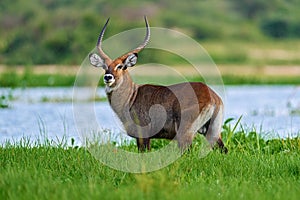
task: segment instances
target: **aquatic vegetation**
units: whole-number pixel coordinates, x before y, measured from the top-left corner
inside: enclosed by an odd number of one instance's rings
[[[14,99],[12,89],[9,90],[5,92],[0,95],[0,108],[6,108],[10,107],[10,101],[12,101]]]

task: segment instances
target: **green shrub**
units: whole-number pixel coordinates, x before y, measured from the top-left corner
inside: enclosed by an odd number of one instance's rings
[[[274,38],[286,38],[290,35],[289,28],[289,24],[287,20],[281,18],[279,19],[269,19],[264,21],[261,26],[262,30],[265,34]]]

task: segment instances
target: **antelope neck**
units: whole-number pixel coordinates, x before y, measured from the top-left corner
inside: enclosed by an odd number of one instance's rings
[[[117,113],[121,111],[125,108],[129,108],[131,106],[135,99],[138,88],[138,85],[133,82],[129,74],[127,73],[125,73],[122,78],[123,79],[121,84],[115,89],[114,89],[107,93],[107,96],[110,104],[114,111]]]

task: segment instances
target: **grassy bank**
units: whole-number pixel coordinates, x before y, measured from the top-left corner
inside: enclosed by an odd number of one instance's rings
[[[236,132],[229,126],[225,124],[223,136],[229,150],[227,155],[221,153],[216,149],[203,158],[199,157],[200,146],[199,141],[204,140],[199,136],[193,144],[192,148],[176,161],[170,165],[158,171],[144,174],[132,174],[114,170],[102,164],[97,160],[84,148],[68,147],[63,145],[53,146],[46,144],[37,144],[30,147],[26,141],[18,144],[7,144],[0,148],[0,199],[118,199],[222,199],[298,199],[300,191],[300,138],[263,140],[256,132]],[[130,151],[136,151],[136,147],[131,143],[130,145],[121,147]],[[154,148],[160,148],[165,142],[154,141]]]
[[[216,64],[225,84],[229,85],[236,84],[300,84],[300,58],[300,41],[297,39],[288,39],[281,41],[267,40],[256,42],[233,40],[211,40],[199,42],[211,57]],[[0,65],[0,86],[5,87],[25,87],[48,86],[72,86],[75,81],[77,73],[80,68],[79,64],[75,65],[27,65],[24,63],[19,66],[5,65]],[[169,66],[177,72],[177,79],[183,74],[190,80],[195,81],[202,81],[198,72],[193,71],[193,67],[184,58],[166,51],[147,48],[140,53],[138,63],[135,69],[141,73],[134,77],[144,83],[151,79],[156,80],[159,78],[166,80],[175,78],[170,76],[170,72],[164,66]],[[213,64],[206,66],[204,59],[203,67],[199,66],[201,70],[203,70],[205,74],[209,74],[214,71]],[[151,70],[151,63],[161,64],[159,67]],[[187,47],[186,52],[192,51]],[[196,61],[201,63],[201,59]],[[81,57],[81,62],[84,58],[85,57]],[[98,73],[101,74],[101,68]],[[86,51],[84,55],[90,51]],[[101,80],[99,84],[103,84]],[[145,66],[141,65],[148,64]]]
[[[18,73],[18,72],[12,70],[8,71],[7,71],[0,74],[0,85],[3,87],[47,87],[66,86],[70,86],[74,85],[75,80],[77,76],[68,74],[67,75],[61,74],[53,74],[49,73],[37,74],[33,72]]]
[[[263,73],[264,69],[246,66],[219,66],[221,77],[225,85],[250,84],[292,84],[296,85],[300,84],[299,76],[297,71],[293,71],[293,68],[290,69],[282,67],[269,67],[265,70],[270,74]],[[0,87],[50,87],[73,86],[76,79],[76,74],[79,68],[75,68],[71,73],[59,73],[59,67],[56,72],[48,73],[48,66],[43,66],[45,72],[36,72],[34,69],[27,71],[21,68],[13,68],[8,70],[5,68],[0,71]],[[137,83],[148,83],[150,82],[168,84],[182,82],[183,80],[180,75],[172,76],[163,73],[155,74],[151,73],[152,75],[145,73],[134,75],[133,78]],[[186,78],[190,81],[204,81],[200,76],[188,75],[192,73],[185,71],[185,67],[189,70],[192,68],[188,66],[183,66],[181,67],[176,67],[173,69],[180,73],[182,72],[187,73]],[[103,82],[100,78],[99,84],[103,87]],[[204,77],[210,81],[214,78]],[[285,74],[280,73],[285,70]],[[68,69],[68,66],[63,67]]]

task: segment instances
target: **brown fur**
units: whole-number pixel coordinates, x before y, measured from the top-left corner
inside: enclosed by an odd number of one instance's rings
[[[144,85],[138,85],[133,82],[128,72],[127,68],[135,65],[138,52],[143,49],[149,40],[150,36],[150,29],[146,18],[145,18],[147,33],[144,42],[136,49],[112,61],[102,50],[101,45],[102,39],[108,20],[99,36],[97,47],[101,58],[94,54],[89,55],[92,64],[98,67],[102,65],[105,70],[106,91],[110,105],[123,124],[126,131],[129,136],[136,138],[139,151],[150,150],[150,139],[155,138],[176,139],[178,142],[179,147],[183,150],[190,146],[195,135],[199,132],[205,135],[212,147],[216,144],[225,152],[228,152],[222,141],[220,136],[223,114],[223,104],[221,98],[211,89],[206,84],[198,82],[189,82],[166,86],[146,84]],[[101,59],[104,61],[103,65]]]
[[[150,139],[155,138],[176,139],[180,147],[184,149],[190,145],[194,136],[197,133],[186,133],[192,124],[200,114],[203,109],[208,106],[212,107],[214,109],[212,117],[208,119],[212,122],[223,105],[222,101],[218,95],[206,85],[200,82],[184,83],[169,86],[149,85],[151,84],[141,85],[136,85],[131,79],[127,70],[119,72],[111,72],[118,80],[123,79],[121,84],[118,88],[107,94],[111,106],[120,119],[124,126],[128,135],[137,139],[137,143],[139,151],[143,151],[146,149],[150,150]],[[161,112],[156,113],[151,120],[149,113],[150,109],[153,105],[161,105],[166,112],[166,117],[165,124],[157,131],[157,127],[161,126]],[[218,136],[213,143],[217,142],[218,146],[224,149],[224,145],[218,132]],[[109,67],[114,69],[115,63],[112,63]],[[203,121],[203,126],[204,126],[207,121]]]

